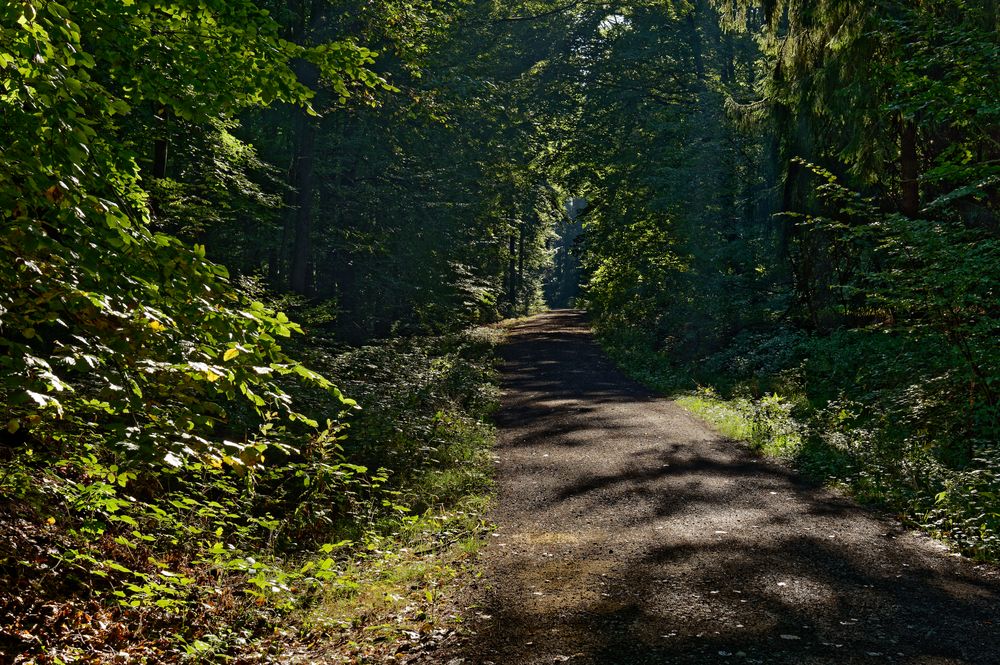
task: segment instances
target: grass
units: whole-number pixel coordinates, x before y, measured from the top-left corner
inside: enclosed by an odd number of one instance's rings
[[[704,395],[691,394],[678,396],[675,401],[686,409],[710,423],[721,433],[727,437],[736,440],[748,440],[750,436],[750,423],[747,417],[730,401]]]
[[[790,404],[779,396],[771,395],[759,400],[750,400],[741,398],[723,399],[710,390],[702,389],[696,393],[676,396],[674,401],[711,424],[721,433],[729,438],[747,442],[756,450],[767,456],[788,460],[800,460],[805,449],[801,424],[795,421],[790,414]]]
[[[488,530],[480,515],[490,499],[487,494],[468,497],[469,509],[449,512],[430,512],[411,524],[406,532],[393,535],[369,546],[369,552],[355,559],[344,572],[343,582],[328,589],[317,603],[296,620],[304,628],[298,642],[316,644],[306,662],[369,662],[439,642],[462,624],[463,618],[455,599],[469,578],[475,575],[474,560]]]

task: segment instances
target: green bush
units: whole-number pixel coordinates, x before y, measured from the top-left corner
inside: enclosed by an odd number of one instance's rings
[[[358,349],[337,351],[326,346],[301,346],[298,350],[357,396],[360,407],[341,414],[342,424],[328,422],[317,430],[283,431],[277,445],[245,445],[245,463],[237,466],[210,459],[155,464],[122,454],[96,436],[63,439],[57,447],[39,447],[31,439],[0,449],[7,456],[0,478],[7,522],[20,514],[24,535],[0,547],[0,571],[14,595],[3,595],[10,612],[22,623],[47,611],[46,606],[71,609],[91,607],[122,627],[154,623],[167,638],[153,647],[125,634],[113,639],[78,620],[63,635],[40,633],[49,652],[66,660],[83,650],[112,649],[155,658],[179,652],[233,654],[266,636],[275,616],[314,603],[324,588],[355,589],[360,562],[378,552],[397,550],[414,538],[439,539],[434,529],[448,530],[447,542],[469,538],[490,483],[492,428],[485,420],[497,401],[492,351],[499,338],[496,332],[484,329],[438,338],[397,339]],[[286,387],[306,414],[328,410],[330,397],[325,390],[290,384]],[[10,632],[0,639],[0,651],[40,653]],[[457,510],[463,519],[447,517]]]

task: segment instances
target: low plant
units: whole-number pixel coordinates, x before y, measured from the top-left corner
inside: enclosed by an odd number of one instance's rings
[[[0,472],[0,527],[9,535],[0,546],[3,610],[0,651],[16,662],[69,662],[86,656],[100,659],[123,653],[141,661],[227,659],[251,649],[281,650],[273,639],[276,624],[290,621],[285,641],[295,640],[332,596],[351,597],[378,573],[404,561],[459,570],[438,560],[474,546],[490,484],[492,428],[485,420],[497,401],[492,352],[500,337],[488,330],[475,330],[438,338],[399,339],[348,351],[316,346],[301,350],[355,395],[360,406],[308,433],[262,431],[275,439],[274,445],[240,444],[241,465],[196,457],[155,464],[120,453],[97,436],[68,438],[55,447],[39,447],[31,440],[0,450],[9,454]],[[329,396],[323,389],[289,386],[306,420],[328,408]]]

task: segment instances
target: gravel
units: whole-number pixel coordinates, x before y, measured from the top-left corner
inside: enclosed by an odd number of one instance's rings
[[[823,488],[810,485],[789,470],[725,439],[679,406],[656,396],[622,374],[594,343],[583,312],[557,311],[530,318],[516,327],[504,349],[503,407],[498,416],[498,500],[491,516],[497,527],[481,555],[483,576],[466,590],[466,637],[421,662],[480,664],[737,663],[797,664],[828,663],[1000,664],[1000,576],[997,569],[955,556],[939,544]]]

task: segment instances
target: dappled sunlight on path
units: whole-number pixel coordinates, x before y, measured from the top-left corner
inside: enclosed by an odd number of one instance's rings
[[[516,328],[505,350],[504,405],[500,414],[499,501],[492,517],[498,525],[483,555],[484,576],[470,595],[473,634],[441,659],[469,663],[877,663],[1000,663],[1000,584],[995,570],[952,556],[941,546],[828,491],[805,484],[795,474],[726,441],[671,401],[658,399],[619,372],[592,341],[582,313],[562,311],[534,317]]]

